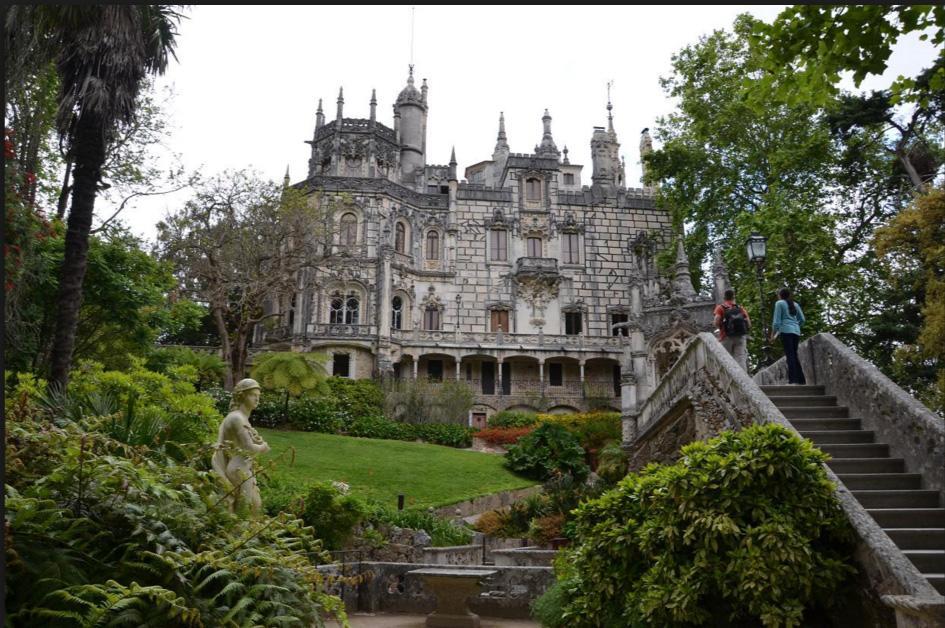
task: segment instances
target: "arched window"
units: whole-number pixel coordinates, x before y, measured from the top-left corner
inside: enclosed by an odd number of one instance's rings
[[[397,222],[395,229],[395,250],[399,253],[405,253],[406,243],[406,231],[403,223]]]
[[[351,213],[346,213],[341,217],[340,226],[340,244],[344,246],[354,246],[357,242],[357,218],[355,214]]]
[[[424,330],[439,331],[441,322],[440,315],[440,310],[431,304],[424,310]]]
[[[426,260],[440,260],[439,243],[439,234],[435,231],[431,231],[427,233],[426,246]]]
[[[541,181],[536,178],[530,178],[526,180],[526,200],[531,201],[541,201]]]
[[[507,231],[503,229],[492,229],[490,232],[490,259],[493,261],[507,261]]]
[[[355,296],[349,296],[346,301],[344,320],[345,323],[355,325],[359,324],[359,299]]]
[[[344,322],[344,301],[340,295],[336,295],[332,297],[330,304],[329,323],[334,324],[340,324]]]
[[[402,329],[403,300],[400,296],[395,296],[392,300],[392,310],[391,323],[392,329],[396,329],[398,330]]]

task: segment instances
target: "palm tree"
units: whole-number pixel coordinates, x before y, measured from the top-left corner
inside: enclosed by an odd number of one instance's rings
[[[49,385],[64,388],[68,382],[87,262],[88,240],[95,202],[109,141],[119,121],[130,121],[134,115],[138,92],[146,75],[163,73],[174,50],[177,23],[181,16],[175,9],[181,5],[99,5],[93,6],[48,5],[44,6],[16,6],[8,8],[4,24],[10,62],[13,67],[38,66],[51,60],[55,63],[61,86],[56,120],[60,137],[66,141],[73,159],[73,185],[58,299],[56,328]]]

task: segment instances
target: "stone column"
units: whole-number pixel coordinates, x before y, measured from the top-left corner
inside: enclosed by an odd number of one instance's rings
[[[503,395],[502,378],[502,367],[503,361],[500,357],[497,360],[496,378],[497,388],[497,395]]]
[[[544,394],[544,389],[545,385],[544,378],[544,360],[540,358],[539,363],[539,392],[542,397]]]
[[[378,283],[381,289],[379,308],[379,337],[383,339],[389,339],[391,334],[391,284],[392,280],[391,271],[391,251],[385,243],[382,247],[382,252],[381,277],[378,277]]]
[[[414,356],[413,359],[413,378],[415,382],[418,378],[418,369],[419,361],[418,357]]]
[[[579,364],[580,374],[580,382],[581,386],[582,398],[586,398],[585,385],[584,387],[585,381],[585,364],[584,360],[580,360]]]
[[[459,357],[455,358],[455,370],[456,380],[460,382],[461,376],[461,362]]]

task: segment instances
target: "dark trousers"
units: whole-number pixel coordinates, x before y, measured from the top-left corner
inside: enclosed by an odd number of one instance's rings
[[[780,336],[784,350],[786,360],[788,369],[788,378],[790,384],[798,384],[805,385],[806,381],[798,356],[799,334],[781,333]]]

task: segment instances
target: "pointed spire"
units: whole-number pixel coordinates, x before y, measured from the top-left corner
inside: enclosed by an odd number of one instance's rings
[[[427,102],[427,98],[428,90],[427,81],[425,78],[422,80],[421,91],[421,100],[425,105]]]
[[[413,74],[414,70],[414,66],[411,62],[411,64],[409,64],[409,71],[407,83],[410,87],[414,85],[414,79]]]
[[[457,162],[455,152],[455,146],[453,146],[451,151],[451,155],[449,165],[449,181],[457,181]]]
[[[674,267],[673,292],[687,300],[691,300],[696,294],[692,284],[689,266],[689,261],[683,245],[684,231],[680,230],[677,239],[676,261]]]
[[[568,154],[569,152],[567,146],[565,145],[562,152],[563,154],[563,165],[570,165]]]
[[[290,181],[290,177],[289,166],[287,163],[287,166],[283,181],[283,187],[285,188],[289,187]]]
[[[493,154],[493,160],[499,161],[503,155],[508,155],[509,151],[509,147],[506,134],[505,125],[504,112],[500,112],[498,133],[497,135],[497,139]]]
[[[609,95],[608,96],[607,110],[608,112],[608,132],[612,134],[615,133],[613,125],[613,118],[612,111],[613,107]]]
[[[535,152],[541,156],[554,157],[558,157],[560,153],[553,141],[551,129],[551,117],[547,109],[546,109],[542,118],[543,124],[543,136],[540,146]]]
[[[648,154],[652,152],[652,140],[649,133],[649,127],[642,129],[639,149],[640,159],[642,170],[641,182],[646,186],[649,169],[644,158]]]
[[[339,122],[342,119],[343,113],[344,98],[343,97],[343,87],[339,87],[339,94],[337,102],[337,112],[336,117]]]
[[[376,89],[372,89],[372,93],[370,103],[370,120],[372,127],[376,121],[376,108],[377,104],[376,93]]]
[[[320,128],[324,125],[325,121],[322,102],[322,98],[319,98],[317,110],[316,115],[316,130]]]

